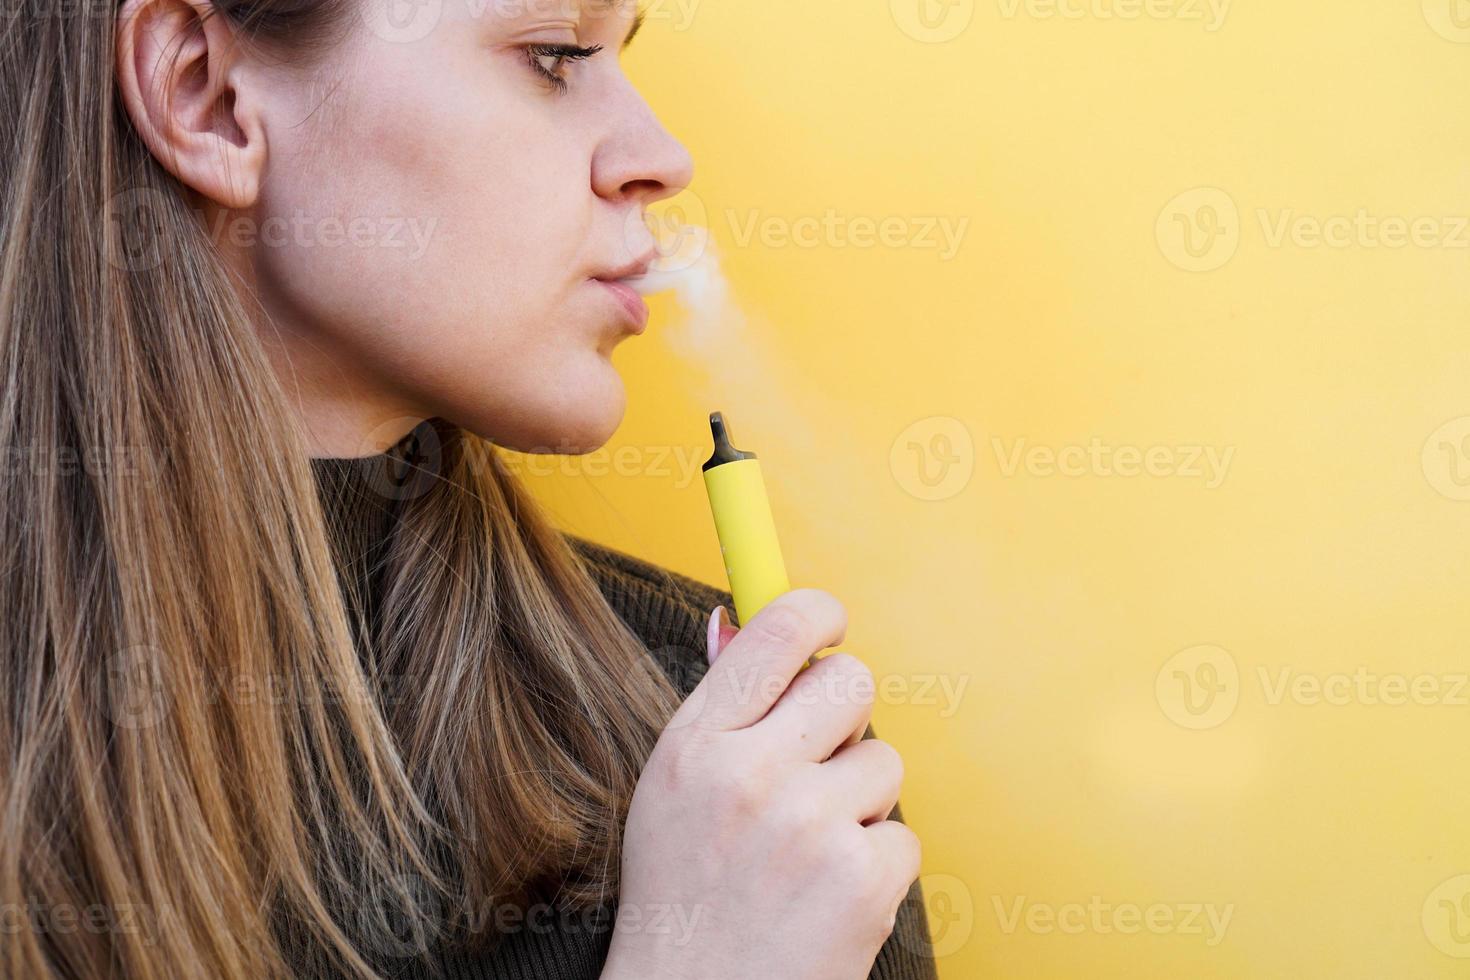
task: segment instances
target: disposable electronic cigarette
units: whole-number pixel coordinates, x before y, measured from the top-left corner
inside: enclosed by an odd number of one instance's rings
[[[790,587],[759,462],[755,453],[738,450],[731,444],[729,431],[720,411],[709,415],[714,445],[713,455],[703,464],[702,470],[739,624],[745,626],[761,608]]]

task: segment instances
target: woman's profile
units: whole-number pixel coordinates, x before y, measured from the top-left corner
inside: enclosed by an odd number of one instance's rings
[[[78,6],[60,1],[10,15],[1,48],[0,445],[5,455],[0,594],[0,975],[22,979],[367,977],[916,980],[935,977],[918,884],[919,843],[896,810],[903,764],[868,726],[872,703],[819,697],[824,685],[849,684],[867,668],[838,651],[799,671],[811,654],[842,643],[847,611],[816,588],[789,591],[738,630],[722,625],[728,592],[557,530],[507,467],[499,449],[580,454],[603,446],[622,419],[625,394],[611,351],[644,330],[648,309],[630,285],[656,254],[642,213],[690,183],[692,163],[618,66],[642,16],[627,2],[437,2],[386,14],[376,0],[135,0]]]

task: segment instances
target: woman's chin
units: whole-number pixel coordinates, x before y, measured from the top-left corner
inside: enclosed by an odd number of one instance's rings
[[[564,398],[542,402],[539,408],[529,409],[519,425],[508,431],[483,433],[499,445],[519,452],[566,455],[581,455],[599,450],[613,437],[621,423],[626,409],[626,393],[621,376],[607,366],[602,377],[592,380],[584,378],[565,381],[560,393]],[[478,426],[466,426],[475,431],[481,431]]]
[[[570,453],[583,453],[595,451],[605,445],[614,435],[621,424],[626,410],[627,394],[623,378],[610,363],[604,363],[596,379],[589,379],[572,393],[572,400],[567,406],[564,422],[567,443],[571,445]]]

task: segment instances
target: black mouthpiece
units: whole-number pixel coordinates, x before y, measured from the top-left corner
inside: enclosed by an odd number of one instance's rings
[[[732,461],[757,458],[755,453],[739,451],[731,444],[728,428],[721,412],[717,411],[710,414],[710,423],[714,444],[713,455],[702,465],[702,471]]]

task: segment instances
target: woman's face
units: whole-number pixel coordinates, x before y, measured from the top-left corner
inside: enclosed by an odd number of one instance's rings
[[[355,0],[363,8],[345,42],[313,66],[312,82],[263,62],[255,69],[267,157],[251,222],[260,232],[242,255],[261,300],[282,332],[271,351],[291,391],[299,391],[318,455],[360,455],[385,449],[420,417],[441,416],[514,449],[571,453],[592,451],[609,439],[623,415],[626,393],[609,357],[620,340],[641,330],[639,311],[603,282],[631,274],[654,255],[654,238],[642,219],[645,206],[685,188],[691,177],[690,155],[663,128],[621,70],[618,56],[636,21],[632,0],[418,0]],[[582,61],[529,50],[534,45],[602,46]]]

